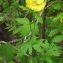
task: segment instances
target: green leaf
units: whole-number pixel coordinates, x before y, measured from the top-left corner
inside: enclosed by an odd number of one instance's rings
[[[49,58],[46,59],[47,63],[53,63],[51,59]]]
[[[46,51],[46,56],[60,56],[61,52],[61,48],[55,44],[53,43],[51,43],[49,48],[47,52]]]
[[[54,10],[60,10],[61,8],[61,4],[58,2],[60,1],[57,2],[53,5],[52,6]]]
[[[57,17],[62,18],[63,18],[63,13],[62,12],[58,14]]]
[[[60,18],[60,22],[63,23],[63,18]]]
[[[29,24],[29,22],[28,18],[24,18],[26,17],[22,18],[16,18],[16,21],[20,24]]]
[[[48,36],[51,37],[57,34],[58,33],[58,29],[54,29],[53,31],[52,29]]]
[[[63,21],[63,13],[62,12],[56,15],[58,16],[54,18],[53,21],[58,21],[60,19],[61,24]]]
[[[33,61],[31,57],[29,63],[33,63]]]
[[[27,36],[30,32],[30,25],[26,24],[21,27],[21,32],[20,32],[22,36],[22,37]]]
[[[15,62],[11,60],[11,61],[7,63],[15,63]]]
[[[42,45],[43,49],[47,51],[49,48],[49,44],[47,40],[45,40],[44,43],[42,41]]]
[[[31,40],[32,44],[36,43],[37,36],[34,35],[36,34],[32,34]]]
[[[18,49],[17,54],[18,52],[17,57],[21,57],[26,54],[27,51],[29,47],[28,44],[23,44],[19,50]]]
[[[30,55],[32,55],[32,46],[29,45],[29,49],[28,50]]]
[[[22,63],[27,63],[27,56],[23,55],[21,58]]]
[[[35,44],[34,46],[33,44],[33,47],[37,52],[41,52],[41,48],[40,45]]]
[[[43,20],[41,16],[37,15],[36,14],[36,18],[39,23],[43,24]]]
[[[0,56],[4,57],[8,63],[10,61],[10,59],[11,61],[14,56],[16,52],[15,48],[10,44],[4,44],[0,46]]]
[[[0,17],[0,21],[2,21],[4,17]]]
[[[3,3],[3,0],[0,0],[0,5],[4,4]]]
[[[19,6],[19,8],[21,8],[23,10],[27,10],[27,8],[23,6]]]
[[[17,33],[21,32],[21,27],[16,28],[13,32],[13,34],[17,34]]]
[[[60,21],[62,24],[63,20],[63,13],[59,13],[57,16],[59,19],[60,17]]]
[[[38,26],[37,24],[32,23],[31,26],[31,31],[36,34],[38,34],[39,31]]]
[[[59,36],[55,36],[52,40],[52,42],[58,43],[62,41],[63,39],[63,35],[57,35]]]

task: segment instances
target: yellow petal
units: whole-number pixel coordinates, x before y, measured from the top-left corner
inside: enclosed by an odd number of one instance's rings
[[[45,1],[43,0],[36,0],[38,4],[40,4]]]
[[[43,10],[46,4],[44,0],[26,0],[26,6],[32,10],[36,11],[40,11]]]

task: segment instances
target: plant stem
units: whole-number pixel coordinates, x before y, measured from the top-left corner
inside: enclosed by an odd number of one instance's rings
[[[41,13],[42,18],[43,20],[43,24],[41,25],[40,23],[40,37],[44,39],[45,39],[45,29],[46,25],[45,25],[46,13],[46,9],[45,9],[47,5],[47,1],[46,0],[46,5],[42,12]]]

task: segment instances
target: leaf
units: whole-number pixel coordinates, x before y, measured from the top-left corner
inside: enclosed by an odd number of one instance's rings
[[[27,36],[30,32],[30,25],[26,24],[21,27],[21,32],[20,32],[22,36],[22,37]]]
[[[41,52],[41,47],[39,45],[35,44],[34,46],[33,44],[33,48],[38,52]]]
[[[27,56],[23,55],[21,58],[22,63],[27,63]]]
[[[32,44],[36,43],[37,36],[33,33],[31,39]]]
[[[59,18],[61,23],[63,22],[63,13],[62,12],[56,15],[58,16],[54,18],[53,21],[58,21]]]
[[[42,42],[42,45],[43,49],[47,51],[49,48],[49,44],[47,40],[45,40],[43,44]]]
[[[36,18],[39,23],[43,24],[43,20],[41,16],[37,15],[36,14]]]
[[[23,10],[27,10],[27,8],[23,6],[19,6],[19,8],[21,8]]]
[[[57,15],[60,19],[62,17],[63,19],[63,13],[62,12]]]
[[[4,1],[0,0],[0,5],[4,4],[3,3],[3,2]]]
[[[61,6],[59,2],[56,2],[53,6],[52,4],[53,9],[58,10],[62,9],[61,8]]]
[[[27,18],[23,17],[25,18],[16,18],[15,20],[20,24],[29,24],[29,22],[28,18]]]
[[[17,34],[17,33],[21,32],[21,27],[16,28],[13,32],[13,34]]]
[[[63,23],[63,18],[60,18],[60,22]]]
[[[0,21],[2,21],[4,17],[0,17]]]
[[[56,17],[51,21],[58,21],[58,18],[60,17]]]
[[[15,48],[10,44],[2,44],[0,47],[0,56],[4,57],[7,62],[9,62],[11,59],[12,61],[12,59],[14,56],[16,52]]]
[[[63,13],[62,12],[57,15],[58,17],[59,19],[60,17],[60,21],[62,24],[63,20]]]
[[[17,57],[21,57],[26,54],[26,53],[28,49],[28,44],[23,44],[19,50],[18,49],[17,54],[18,52]]]
[[[53,63],[51,59],[49,58],[46,59],[47,63]]]
[[[30,55],[32,55],[32,46],[29,45],[29,49],[28,50]]]
[[[53,43],[51,43],[49,48],[47,52],[46,51],[46,56],[60,56],[61,52],[61,48],[55,44]]]
[[[31,26],[31,31],[36,34],[38,34],[39,31],[38,26],[37,24],[32,23]]]
[[[54,29],[53,31],[52,29],[48,36],[51,37],[57,34],[58,33],[58,29]]]
[[[42,46],[44,39],[38,39],[36,44],[38,44]]]
[[[31,57],[29,63],[33,63],[33,61]]]
[[[55,36],[52,40],[52,42],[58,43],[62,41],[63,39],[63,35],[57,35],[59,36]]]
[[[7,63],[16,63],[12,60],[9,62]]]

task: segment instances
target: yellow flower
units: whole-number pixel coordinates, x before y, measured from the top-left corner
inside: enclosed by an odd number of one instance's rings
[[[40,11],[43,10],[46,4],[44,0],[26,0],[26,6],[32,10],[36,11]]]

